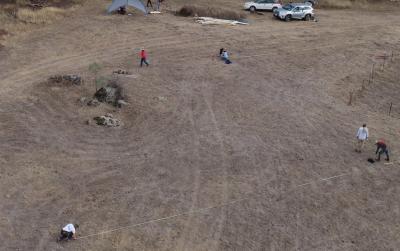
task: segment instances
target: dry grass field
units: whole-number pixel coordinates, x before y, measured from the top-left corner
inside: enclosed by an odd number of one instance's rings
[[[377,7],[316,10],[318,22],[283,22],[273,19],[271,13],[248,15],[249,26],[199,25],[192,18],[176,16],[171,13],[189,2],[182,0],[166,0],[162,14],[145,16],[134,11],[132,16],[104,15],[109,1],[97,0],[84,2],[79,6],[58,7],[63,14],[44,22],[14,20],[0,23],[2,37],[0,55],[0,244],[1,250],[314,250],[400,250],[400,163],[399,155],[400,102],[399,98],[400,44],[400,19],[398,2],[387,2]],[[129,104],[121,109],[105,104],[95,107],[81,105],[79,98],[94,96],[96,76],[117,81],[123,88]],[[381,138],[388,142],[391,152],[391,162],[368,163],[367,159],[375,156],[374,140]],[[85,82],[80,86],[48,84],[47,79],[54,74],[79,74]],[[79,223],[78,240],[62,243],[55,242],[61,227],[70,222]],[[368,123],[370,139],[362,153],[354,152],[355,132],[362,123]],[[196,4],[201,7],[222,7],[239,11],[243,1],[221,0],[199,0]],[[95,125],[93,117],[110,113],[124,124],[116,129]],[[148,50],[150,67],[138,67],[138,52],[143,47]],[[220,47],[228,48],[233,64],[225,66],[217,56]],[[111,74],[118,69],[130,71],[130,76]],[[95,63],[100,66],[96,74],[88,68]],[[375,79],[369,81],[372,67]],[[390,117],[387,109],[393,103]],[[349,106],[350,92],[354,96]]]

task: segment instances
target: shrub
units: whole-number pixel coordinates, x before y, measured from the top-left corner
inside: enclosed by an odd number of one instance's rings
[[[210,17],[222,19],[237,20],[244,18],[245,18],[245,15],[235,11],[222,9],[220,8],[204,7],[200,7],[192,5],[186,5],[176,12],[177,15],[186,17],[193,16],[206,17]]]

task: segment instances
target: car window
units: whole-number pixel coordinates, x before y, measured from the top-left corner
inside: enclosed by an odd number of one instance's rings
[[[293,8],[293,6],[289,4],[286,5],[282,7],[282,8],[286,10],[292,10]]]

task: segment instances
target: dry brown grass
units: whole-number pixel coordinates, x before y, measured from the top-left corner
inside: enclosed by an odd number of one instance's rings
[[[318,7],[325,8],[329,8],[342,9],[349,8],[352,6],[353,2],[354,1],[348,0],[323,0],[319,2]]]
[[[50,24],[63,18],[74,11],[77,5],[81,5],[87,0],[41,0],[37,1],[25,0],[0,0],[0,29],[5,31],[7,35],[0,36],[0,39],[4,44],[9,36],[13,36],[17,34],[31,31],[35,27],[33,26]],[[42,8],[32,8],[32,3],[42,3],[44,7]]]
[[[19,8],[16,14],[17,19],[23,22],[35,24],[48,24],[53,22],[62,18],[66,15],[66,10],[58,8],[52,7],[47,7],[36,10],[34,10],[27,8]]]
[[[186,16],[184,17],[193,16],[210,17],[224,19],[234,20],[238,20],[246,17],[245,16],[245,15],[235,11],[218,8],[205,7],[201,7],[192,5],[185,5],[179,10],[178,10],[176,14],[180,16]]]
[[[391,1],[389,0],[320,0],[318,4],[318,8],[337,9],[358,8],[367,9],[371,8],[375,8],[378,5],[386,4],[386,5],[391,3]]]
[[[80,3],[87,1],[85,0],[0,0],[0,5],[5,4],[12,5],[10,4],[20,7],[25,7],[29,5],[32,5],[37,4],[42,6],[51,7],[70,7],[76,4],[82,4]]]

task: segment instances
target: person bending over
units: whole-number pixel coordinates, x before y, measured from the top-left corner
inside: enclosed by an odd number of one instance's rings
[[[72,223],[68,224],[64,227],[62,229],[60,233],[60,237],[59,237],[58,241],[67,240],[76,239],[76,229],[80,228],[78,224],[70,224]]]
[[[376,161],[380,161],[380,158],[381,154],[385,154],[386,155],[386,159],[384,160],[389,161],[389,153],[388,148],[386,144],[383,140],[380,140],[376,142],[377,149],[376,150],[376,154],[378,155],[376,159]]]

